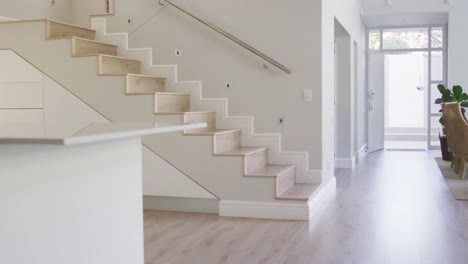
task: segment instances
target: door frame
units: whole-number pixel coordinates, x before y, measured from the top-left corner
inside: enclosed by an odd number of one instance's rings
[[[435,150],[440,149],[440,146],[432,145],[431,139],[432,117],[440,117],[442,114],[435,114],[431,113],[431,107],[433,103],[431,96],[431,88],[432,84],[439,84],[441,83],[447,86],[448,80],[448,24],[422,24],[418,25],[392,26],[370,27],[366,27],[366,89],[369,96],[370,89],[369,84],[369,53],[378,53],[389,54],[399,52],[428,52],[428,79],[426,80],[428,85],[426,88],[428,92],[427,101],[427,129],[426,133],[427,137],[427,150]],[[413,28],[427,28],[428,32],[428,48],[391,49],[383,49],[383,31],[390,29],[411,29]],[[443,80],[432,80],[432,52],[442,52],[443,58]],[[431,44],[432,42],[432,35],[431,33],[433,28],[442,28],[443,34],[443,48],[432,48]],[[369,32],[379,30],[380,34],[380,50],[371,50],[369,46]],[[370,129],[369,122],[367,122],[368,131]],[[369,101],[368,99],[367,105],[369,113]],[[367,133],[367,141],[369,141],[369,133]],[[367,114],[367,121],[369,116]]]

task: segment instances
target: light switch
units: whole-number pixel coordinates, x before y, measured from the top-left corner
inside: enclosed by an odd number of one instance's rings
[[[313,91],[310,89],[304,89],[303,92],[303,98],[304,102],[312,102]]]

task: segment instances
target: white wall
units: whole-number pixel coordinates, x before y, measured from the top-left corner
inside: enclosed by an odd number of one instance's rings
[[[5,1],[0,1],[0,16],[2,16],[10,18],[23,20],[28,19],[43,19],[47,18],[64,22],[72,22],[72,0],[55,0],[55,6],[51,6],[51,0],[19,0],[9,1],[3,0]]]
[[[338,0],[330,1],[324,0],[322,4],[322,59],[323,63],[322,67],[323,113],[323,121],[322,126],[323,134],[328,136],[323,138],[323,167],[331,171],[335,167],[334,162],[334,157],[333,153],[335,148],[334,141],[334,110],[333,104],[335,96],[334,90],[335,82],[334,72],[335,68],[334,61],[335,21],[335,19],[339,22],[350,35],[350,43],[356,42],[358,45],[358,50],[363,50],[365,46],[361,31],[362,27],[360,16],[360,2],[357,0],[344,1],[346,0]],[[355,88],[352,79],[350,86],[352,94],[357,90],[362,91],[362,86],[363,82],[357,82],[361,85]],[[350,110],[361,107],[354,106],[353,97],[347,98],[350,102]],[[364,73],[361,68],[358,77],[363,78]],[[363,57],[364,53],[360,53],[359,61],[364,61]],[[349,134],[353,133],[352,125],[349,129]],[[353,64],[351,59],[349,66],[352,70]],[[365,129],[360,128],[361,131]]]
[[[310,169],[321,170],[322,130],[316,125],[321,123],[321,70],[320,15],[320,3],[302,0],[287,4],[280,0],[240,1],[223,1],[203,0],[201,1],[184,1],[184,5],[229,31],[290,68],[294,72],[290,76],[273,68],[263,69],[263,61],[252,54],[173,8],[166,8],[156,16],[130,35],[130,47],[153,47],[154,64],[179,64],[179,80],[203,80],[203,97],[229,97],[230,115],[255,115],[255,132],[282,133],[283,150],[304,150],[310,153]],[[122,10],[127,1],[116,1],[116,17],[109,20],[111,31],[131,31],[140,25],[131,28],[121,23],[126,17],[135,16],[134,9]],[[305,103],[302,99],[303,89],[313,89],[313,103]],[[145,2],[141,2],[142,6],[155,13],[159,7],[149,5],[145,6]],[[182,49],[183,57],[174,57],[174,48]],[[233,88],[224,90],[224,84],[227,80],[233,83]],[[277,117],[285,117],[284,127],[277,124]],[[147,17],[149,12],[142,13],[142,18]]]
[[[161,7],[157,0],[110,0],[111,10],[115,12],[113,16],[107,17],[109,21],[108,26],[109,32],[131,32],[137,28],[159,11]],[[72,0],[72,19],[73,23],[83,26],[89,26],[89,15],[106,13],[106,0]],[[111,7],[115,4],[115,8]],[[131,23],[127,23],[129,19]]]
[[[468,77],[467,73],[468,65],[468,55],[466,48],[468,45],[468,30],[466,16],[468,12],[468,1],[464,0],[453,0],[450,6],[449,27],[448,66],[448,77],[450,85],[462,85],[467,91],[468,87]]]
[[[106,9],[106,0],[71,0],[72,4],[72,23],[77,25],[89,27],[89,15],[96,14],[100,14],[105,13]]]
[[[110,31],[119,32],[131,32],[131,47],[154,47],[154,64],[179,64],[179,75],[181,80],[204,80],[204,97],[230,97],[230,115],[255,115],[256,132],[278,132],[283,134],[283,150],[307,150],[310,154],[310,168],[318,170],[323,169],[325,175],[332,174],[333,162],[333,128],[332,105],[334,94],[330,89],[333,85],[333,65],[329,65],[333,54],[333,20],[335,16],[361,47],[361,27],[359,15],[359,1],[309,1],[303,0],[285,4],[280,0],[238,1],[186,0],[183,4],[203,16],[214,22],[292,69],[293,75],[286,75],[272,68],[264,70],[262,61],[233,43],[218,35],[192,19],[169,7],[162,10],[157,1],[143,0],[134,1],[124,0],[116,0],[115,6],[116,16],[110,18]],[[88,12],[100,9],[100,2],[78,2],[86,7],[78,8],[75,0],[73,10],[73,21],[83,25],[87,22]],[[303,103],[302,98],[302,89],[313,89],[313,103]],[[183,57],[174,57],[174,48],[182,49]],[[233,88],[229,90],[224,89],[224,84],[227,80],[233,83]],[[284,127],[277,125],[277,117],[285,117]]]

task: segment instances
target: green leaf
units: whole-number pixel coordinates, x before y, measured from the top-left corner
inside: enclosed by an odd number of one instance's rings
[[[439,84],[437,87],[440,93],[443,94],[445,90],[447,90],[445,86],[443,84]]]
[[[442,99],[445,103],[450,102],[455,102],[456,100],[451,94],[450,92],[450,94],[446,94],[442,96]]]
[[[435,104],[440,104],[444,103],[443,99],[441,98],[439,98],[435,100]]]
[[[455,97],[457,101],[458,101],[461,96],[463,92],[463,88],[461,86],[457,85],[455,86],[453,86],[452,90]]]
[[[464,93],[462,93],[458,100],[458,102],[460,102],[467,101],[468,99],[468,94]]]

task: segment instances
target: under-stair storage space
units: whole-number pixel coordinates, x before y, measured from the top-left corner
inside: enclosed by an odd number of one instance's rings
[[[48,20],[46,22],[46,39],[64,39],[73,37],[73,36],[87,39],[94,40],[96,34],[95,30],[80,27],[60,22]]]
[[[88,39],[77,37],[72,37],[72,55],[76,57],[85,56],[96,56],[100,54],[110,55],[117,56],[118,52],[118,46],[113,45],[99,42]]]
[[[110,76],[114,75],[137,74],[141,74],[141,61],[129,59],[108,55],[99,55],[98,57],[99,75],[110,75]]]
[[[166,78],[161,78],[150,76],[135,74],[126,74],[126,95],[150,94],[154,94],[160,92],[166,92]]]
[[[155,94],[155,114],[183,114],[190,111],[190,94],[174,93],[161,93],[159,92]]]

